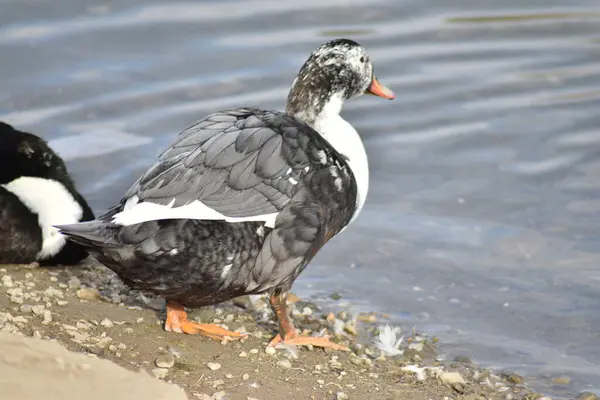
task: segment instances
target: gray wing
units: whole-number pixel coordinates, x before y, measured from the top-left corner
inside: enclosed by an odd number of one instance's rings
[[[319,168],[325,168],[335,162],[336,154],[317,132],[307,125],[282,113],[252,109],[236,109],[211,114],[179,134],[170,146],[127,192],[124,200],[136,195],[142,201],[165,205],[174,201],[173,208],[199,200],[205,205],[229,217],[247,217],[273,213],[281,211],[301,186],[306,175]]]

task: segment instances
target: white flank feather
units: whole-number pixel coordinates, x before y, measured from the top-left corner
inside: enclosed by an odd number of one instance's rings
[[[278,213],[267,214],[245,217],[229,217],[207,206],[198,200],[188,204],[178,207],[173,207],[175,200],[174,198],[168,205],[163,205],[150,202],[139,202],[138,196],[133,196],[127,200],[124,210],[114,215],[113,222],[120,225],[127,226],[143,222],[167,219],[185,219],[208,220],[222,220],[233,223],[237,222],[256,221],[260,221],[265,222],[265,226],[272,228]]]

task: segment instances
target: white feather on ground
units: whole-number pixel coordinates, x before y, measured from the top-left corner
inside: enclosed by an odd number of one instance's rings
[[[403,354],[403,350],[399,349],[404,337],[403,336],[398,339],[396,333],[394,329],[388,325],[385,326],[381,326],[379,330],[379,336],[375,338],[374,343],[379,350],[383,352],[387,356],[394,356]]]

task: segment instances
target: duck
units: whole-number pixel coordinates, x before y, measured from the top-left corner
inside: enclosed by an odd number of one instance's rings
[[[88,254],[82,246],[69,241],[54,228],[53,224],[65,224],[93,220],[95,217],[85,198],[78,192],[62,158],[51,148],[45,140],[33,134],[19,130],[7,123],[0,121],[0,264],[26,264],[37,263],[41,265],[74,265],[86,258]]]
[[[189,321],[186,309],[218,304],[239,296],[265,294],[278,322],[279,332],[268,344],[309,345],[337,350],[349,350],[326,336],[304,336],[298,333],[289,316],[285,301],[293,283],[321,248],[354,220],[365,203],[369,181],[368,158],[359,133],[339,115],[344,102],[366,93],[392,100],[396,95],[375,77],[371,61],[365,48],[351,39],[335,39],[321,45],[312,52],[298,73],[292,85],[284,112],[247,107],[229,109],[209,114],[181,132],[113,207],[94,221],[57,226],[68,239],[84,246],[90,254],[113,271],[130,287],[166,299],[165,331],[202,335],[216,340],[241,338],[246,334],[227,330],[218,325]]]

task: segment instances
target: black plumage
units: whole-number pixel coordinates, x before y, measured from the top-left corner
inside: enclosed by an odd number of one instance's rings
[[[93,220],[94,214],[84,198],[78,193],[63,161],[48,145],[43,139],[35,135],[15,129],[10,125],[0,121],[0,263],[29,263],[37,261],[44,265],[75,264],[89,255],[82,246],[66,241],[55,254],[40,258],[39,254],[42,248],[44,240],[43,229],[38,210],[30,208],[22,199],[10,190],[11,184],[23,177],[39,178],[59,183],[71,196],[81,210],[81,221]],[[49,198],[45,209],[52,211],[52,207],[63,206],[53,204]],[[37,191],[34,186],[31,191]]]
[[[350,221],[355,209],[356,185],[347,164],[327,142],[310,127],[280,112],[251,109],[237,109],[213,114],[181,133],[159,159],[132,187],[121,202],[96,221],[59,228],[73,240],[88,247],[89,252],[112,269],[132,287],[151,292],[189,307],[197,307],[221,302],[240,295],[260,293],[276,289],[287,290],[306,265],[327,240],[338,232]],[[278,212],[274,228],[266,227],[264,221],[231,223],[216,220],[173,219],[155,220],[124,226],[113,222],[113,218],[124,210],[127,200],[135,196],[140,201],[168,204],[175,198],[174,208],[199,200],[209,207],[229,217],[249,217]],[[334,182],[337,176],[344,177],[339,187]],[[230,264],[230,271],[223,275],[223,267]]]

